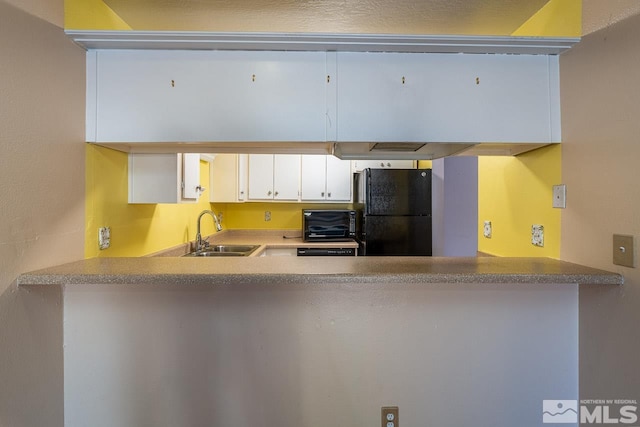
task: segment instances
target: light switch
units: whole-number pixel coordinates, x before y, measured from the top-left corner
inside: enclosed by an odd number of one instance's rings
[[[613,264],[634,268],[636,267],[636,250],[634,237],[630,235],[623,235],[613,234]]]
[[[553,185],[553,208],[566,208],[566,185],[562,184],[563,185]]]

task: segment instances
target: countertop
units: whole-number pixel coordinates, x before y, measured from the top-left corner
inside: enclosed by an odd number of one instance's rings
[[[354,241],[344,242],[304,242],[301,236],[301,230],[222,230],[224,231],[208,236],[209,243],[214,244],[257,245],[261,246],[248,257],[260,257],[265,250],[270,248],[285,249],[303,247],[351,248],[358,248],[358,243]],[[148,256],[161,257],[170,257],[181,256],[192,251],[192,243],[177,246],[173,248],[151,254]]]
[[[420,257],[236,257],[214,258],[158,257],[123,258],[93,258],[22,274],[18,278],[18,285],[117,284],[142,285],[173,284],[178,285],[240,286],[247,284],[283,285],[293,283],[316,285],[326,284],[389,283],[399,284],[462,283],[546,284],[623,285],[623,277],[618,274],[561,261],[545,258],[512,258],[490,257],[457,258]]]

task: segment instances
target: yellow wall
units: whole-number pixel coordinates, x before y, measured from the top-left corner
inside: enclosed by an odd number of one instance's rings
[[[108,6],[101,0],[64,0],[65,24],[65,29],[90,30],[131,30],[131,27],[123,20]]]
[[[175,246],[195,239],[197,217],[202,210],[211,209],[218,213],[222,213],[222,224],[224,229],[302,229],[301,209],[326,208],[349,209],[349,204],[257,203],[240,203],[210,204],[208,190],[205,190],[198,203],[178,204],[128,204],[128,157],[125,153],[86,143],[86,205],[85,254],[86,258],[99,257],[142,256]],[[109,226],[111,230],[111,247],[105,250],[98,250],[98,227]],[[206,189],[209,182],[209,163],[201,161],[200,182]],[[213,223],[209,217],[203,217],[202,230],[204,235],[214,233]],[[271,221],[264,221],[265,211],[271,211]]]
[[[560,148],[538,150],[516,158],[503,158],[481,157],[479,161],[479,221],[492,220],[494,227],[493,239],[484,239],[480,226],[479,250],[498,255],[559,257],[559,210],[549,211],[551,186],[560,182]],[[206,192],[197,205],[127,205],[126,154],[92,146],[87,146],[86,256],[135,256],[153,252],[194,239],[196,215],[203,209],[209,208]],[[301,226],[300,210],[314,205],[269,203],[246,203],[215,206],[214,211],[223,212],[225,227],[230,228],[295,229]],[[513,36],[559,36],[574,37],[580,35],[582,4],[581,0],[551,0],[515,32]],[[118,16],[101,0],[65,0],[65,27],[72,29],[130,29],[129,25]],[[112,247],[104,251],[97,250],[97,230],[99,226],[112,226]],[[530,243],[530,225],[541,222],[545,227],[545,248],[535,248]],[[272,221],[264,222],[264,213],[271,210]],[[206,166],[202,171],[204,183],[208,183]],[[430,167],[429,161],[420,162],[420,167]],[[207,221],[205,230],[214,231]],[[528,200],[540,200],[539,205]]]
[[[421,34],[430,29],[430,34],[448,32],[457,33],[455,23],[438,26],[434,21],[421,25],[408,19],[398,21],[374,19],[354,21],[352,16],[346,15],[342,6],[332,10],[329,6],[321,11],[313,7],[301,10],[298,4],[295,8],[283,6],[277,18],[270,21],[271,28],[276,27],[285,32],[340,32]],[[178,9],[167,7],[153,13],[145,14],[133,12],[130,18],[138,30],[245,31],[270,31],[264,26],[263,11],[247,15],[244,10],[231,8],[222,9],[213,14],[211,8],[195,3]],[[547,4],[512,33],[513,36],[533,36],[578,37],[582,34],[581,22],[582,8],[582,0],[550,0]],[[65,0],[65,28],[70,29],[99,30],[130,30],[133,28],[119,16],[102,0]],[[386,10],[384,4],[373,9],[384,15]],[[410,13],[412,9],[400,6],[401,13]],[[476,30],[483,34],[487,30],[480,27]]]
[[[182,204],[128,204],[128,154],[86,143],[86,212],[85,257],[124,256],[141,256],[187,242],[195,239],[197,215],[203,210],[211,208],[208,192],[204,192],[198,203]],[[104,250],[98,250],[98,228],[102,226],[111,226],[111,248]],[[208,162],[201,162],[200,182],[208,188],[209,176]],[[211,219],[205,219],[202,224],[203,233],[210,234],[215,231]]]
[[[512,34],[512,36],[535,36],[558,37],[580,37],[582,34],[582,0],[551,0]]]
[[[293,203],[257,203],[250,202],[246,203],[232,203],[226,204],[223,208],[225,226],[231,229],[301,229],[302,223],[302,209],[350,209],[350,204],[315,204]],[[265,221],[265,211],[271,212],[271,221]]]
[[[562,210],[552,208],[552,186],[561,183],[561,146],[553,146],[540,149],[515,157],[479,157],[479,174],[478,181],[479,201],[478,251],[503,256],[540,256],[560,258],[560,221]],[[516,36],[581,37],[582,0],[551,0],[516,31],[511,35]],[[531,227],[534,223],[544,225],[545,246],[541,248],[531,245]],[[483,236],[484,220],[492,221],[492,236],[489,240]]]
[[[539,256],[559,258],[560,250],[560,225],[561,209],[552,208],[552,186],[561,183],[561,145],[553,145],[514,157],[479,157],[479,176],[478,183],[479,199],[478,206],[479,214],[478,241],[479,251],[500,256]],[[531,227],[534,223],[544,225],[544,248],[531,245]],[[483,224],[486,219],[492,222],[492,238],[483,237]]]

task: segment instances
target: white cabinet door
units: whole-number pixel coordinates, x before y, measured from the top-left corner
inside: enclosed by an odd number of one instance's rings
[[[273,195],[274,159],[272,154],[250,154],[248,157],[248,198],[251,200],[273,200]]]
[[[300,155],[276,155],[250,154],[248,164],[248,184],[249,200],[288,200],[297,201],[299,197],[300,161]]]
[[[342,201],[346,202],[351,201],[352,195],[352,185],[351,162],[349,161],[339,159],[334,156],[326,156],[326,189],[327,195],[326,199],[329,201]]]
[[[391,53],[350,53],[338,52],[337,63],[337,141],[368,142],[397,141],[412,142],[426,141],[430,127],[424,116],[425,112],[423,106],[428,95],[427,88],[427,81],[423,76],[426,67],[426,56],[417,54]]]
[[[550,142],[559,141],[553,134],[560,121],[552,113],[552,106],[557,102],[558,89],[553,87],[551,78],[554,59],[544,55],[435,55],[429,58],[430,69],[427,75],[430,81],[429,96],[425,99],[424,110],[430,124],[428,140],[446,142]]]
[[[248,154],[238,154],[238,175],[237,180],[238,184],[237,193],[237,201],[245,201],[247,197],[247,193],[248,185],[247,186],[248,178]]]
[[[248,154],[224,154],[216,154],[214,159],[210,166],[210,202],[221,202],[225,203],[232,202],[242,202],[246,200],[247,188],[247,180]]]
[[[557,82],[557,57],[544,55],[417,54],[383,53],[357,53],[337,52],[337,140],[361,142],[555,142],[559,141],[559,88]]]
[[[215,53],[216,68],[224,70],[224,76],[220,76],[223,83],[217,86],[216,102],[211,107],[215,121],[210,123],[208,133],[215,136],[210,140],[233,141],[325,141],[326,105],[326,52],[313,52],[221,51]]]
[[[301,199],[304,201],[318,201],[347,202],[351,200],[351,162],[339,159],[334,156],[328,155],[303,155],[302,160],[301,183]]]
[[[327,175],[326,160],[327,156],[323,155],[302,155],[301,182],[301,199],[304,201],[324,201],[326,198],[326,181]]]
[[[200,154],[185,156],[181,154],[129,154],[128,171],[129,203],[155,204],[160,203],[178,203],[197,202],[200,192],[196,187],[200,186],[199,181]],[[185,183],[185,177],[194,179],[197,175],[197,180],[189,183],[189,189]]]
[[[89,75],[88,103],[94,102],[96,115],[95,136],[88,130],[88,141],[104,142],[293,141],[324,141],[326,132],[326,52],[215,51],[101,50],[87,60],[95,61],[95,75]]]
[[[239,197],[239,185],[240,181],[239,168],[239,154],[216,154],[213,160],[210,164],[210,202],[226,203],[242,201]]]
[[[205,83],[211,80],[216,80],[216,70],[210,70],[202,60],[202,53],[185,51],[106,50],[97,52],[96,76],[88,76],[89,84],[95,83],[96,121],[95,140],[99,142],[147,142],[190,141],[197,140],[203,123],[213,120],[205,105],[213,101],[210,91]]]
[[[274,155],[274,177],[273,181],[274,195],[274,200],[285,200],[298,201],[299,197],[299,187],[301,160],[301,155]]]

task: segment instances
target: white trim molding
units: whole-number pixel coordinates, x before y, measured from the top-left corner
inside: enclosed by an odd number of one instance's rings
[[[186,32],[164,31],[103,31],[65,30],[66,35],[86,49],[159,49],[202,50],[285,50],[310,51],[396,52],[435,53],[484,53],[507,54],[536,54],[557,55],[567,50],[580,41],[580,38],[521,37],[499,36],[416,35],[358,34],[289,33]]]

